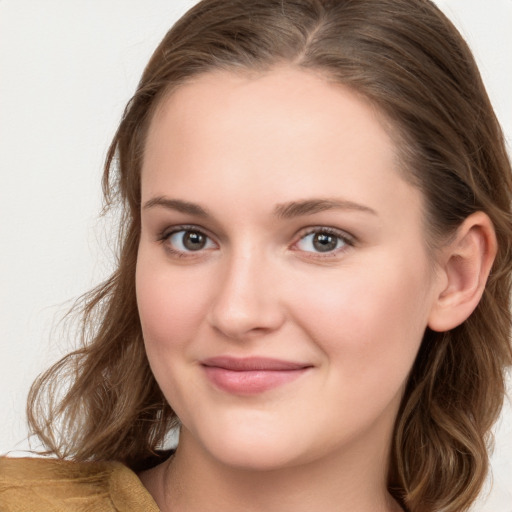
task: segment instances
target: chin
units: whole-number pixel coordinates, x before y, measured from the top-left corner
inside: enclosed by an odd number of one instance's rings
[[[242,425],[232,425],[228,428],[214,429],[208,432],[199,432],[194,443],[198,442],[211,457],[224,465],[241,470],[254,471],[269,471],[297,465],[304,461],[306,453],[302,453],[299,440],[290,435],[290,432],[285,433],[263,428],[236,428]]]
[[[228,447],[222,447],[218,445],[212,448],[216,453],[210,453],[225,465],[239,470],[252,471],[272,471],[292,467],[300,464],[301,458],[295,453],[291,453],[287,450],[277,449],[268,442],[266,447],[259,444],[243,443],[243,445],[230,443]]]

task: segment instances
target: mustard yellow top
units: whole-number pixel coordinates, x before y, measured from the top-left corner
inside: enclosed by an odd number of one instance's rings
[[[79,463],[51,459],[25,458],[12,458],[0,457],[0,512],[159,512],[159,508],[134,472],[119,462],[101,462]]]

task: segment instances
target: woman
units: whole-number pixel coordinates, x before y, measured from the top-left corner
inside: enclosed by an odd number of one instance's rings
[[[110,148],[103,182],[108,203],[120,200],[123,211],[120,266],[109,281],[90,295],[85,305],[85,322],[95,327],[84,348],[64,359],[35,383],[29,400],[31,425],[50,452],[75,463],[2,460],[1,495],[7,511],[48,500],[62,508],[193,510],[466,510],[477,496],[487,470],[486,438],[503,402],[503,369],[510,364],[511,176],[503,138],[470,53],[454,28],[432,4],[423,0],[254,2],[208,0],[197,5],[172,28],[152,56]],[[53,404],[45,394],[65,372],[73,383],[61,401]],[[161,452],[167,432],[179,424],[180,438],[176,453]]]

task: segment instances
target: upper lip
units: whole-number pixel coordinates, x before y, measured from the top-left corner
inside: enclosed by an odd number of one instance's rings
[[[217,356],[200,361],[203,366],[220,368],[233,371],[287,371],[303,369],[312,366],[311,364],[282,360],[264,357],[246,357],[242,358],[227,356]]]

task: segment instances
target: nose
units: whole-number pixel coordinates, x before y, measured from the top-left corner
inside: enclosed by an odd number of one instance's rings
[[[285,320],[285,313],[284,308],[279,299],[276,270],[270,261],[254,251],[248,251],[244,254],[234,255],[224,261],[222,270],[219,274],[216,294],[211,304],[208,319],[211,326],[226,337],[231,339],[242,340],[270,333],[279,329]]]

